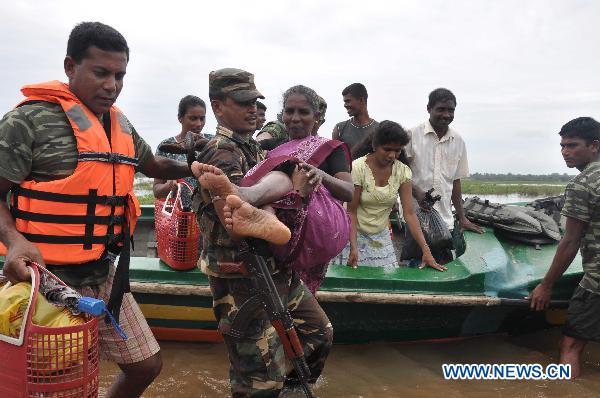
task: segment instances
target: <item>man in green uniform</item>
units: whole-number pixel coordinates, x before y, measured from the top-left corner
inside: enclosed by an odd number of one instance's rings
[[[225,229],[225,194],[217,194],[215,190],[207,190],[201,179],[201,192],[195,199],[200,228],[204,233],[205,240],[199,264],[202,271],[208,275],[213,297],[213,306],[219,329],[223,336],[228,349],[230,362],[230,383],[233,397],[278,397],[285,383],[295,382],[288,377],[291,364],[286,360],[280,340],[265,311],[258,311],[253,317],[243,337],[231,332],[231,326],[243,303],[254,294],[250,281],[243,275],[243,264],[237,243]],[[240,69],[227,68],[211,72],[209,76],[209,94],[212,108],[218,123],[216,135],[198,155],[198,161],[221,169],[231,183],[238,185],[246,173],[263,158],[259,144],[250,137],[254,132],[256,116],[256,98],[263,98],[254,83],[253,75]],[[331,345],[333,332],[330,322],[316,300],[297,276],[289,269],[280,267],[271,257],[266,261],[272,272],[272,277],[282,300],[291,313],[306,356],[311,375],[310,382],[315,382],[322,370]],[[253,200],[251,204],[258,207],[279,199],[288,192],[278,192],[278,184]]]
[[[256,137],[257,142],[259,143],[262,149],[266,150],[270,150],[283,143],[288,141],[288,134],[285,126],[281,120],[282,115],[283,114],[279,113],[276,120],[268,122],[259,132]]]
[[[53,86],[62,88],[61,95],[65,95],[77,104],[67,111],[69,118],[60,104],[41,100],[23,104],[5,115],[0,124],[0,196],[6,198],[9,192],[19,192],[20,185],[32,181],[41,185],[57,180],[65,180],[79,172],[81,164],[102,160],[85,158],[86,153],[79,153],[73,126],[77,125],[78,132],[90,134],[104,131],[112,146],[132,138],[135,156],[127,159],[130,166],[150,177],[176,179],[191,175],[187,164],[153,155],[151,150],[122,113],[115,113],[113,106],[122,88],[129,58],[129,49],[123,36],[112,27],[96,22],[85,22],[76,26],[70,34],[64,66],[69,86],[56,82],[45,83],[37,86]],[[158,345],[132,294],[125,288],[121,291],[120,323],[129,338],[125,342],[113,329],[110,324],[99,323],[100,357],[115,361],[122,371],[107,392],[107,397],[139,397],[160,372],[162,363]],[[120,241],[106,241],[100,259],[79,264],[59,265],[45,264],[51,270],[82,294],[108,300],[115,278],[115,286],[129,286],[128,275],[117,282],[122,273],[115,276],[114,260],[121,249],[120,243],[130,238],[121,235]],[[13,282],[24,281],[30,278],[26,262],[31,261],[44,265],[44,259],[37,245],[28,240],[16,226],[7,203],[0,200],[0,240],[7,248],[3,272]],[[106,155],[103,161],[115,164],[120,163],[118,153],[93,153],[94,156]],[[113,113],[118,115],[119,131],[124,135],[112,135],[110,117]],[[94,190],[94,176],[88,175],[82,182],[89,185],[90,192]],[[54,196],[79,200],[76,196],[64,191]],[[81,244],[81,253],[68,253],[75,258],[84,257],[86,246]],[[69,212],[69,203],[64,203],[64,212]],[[51,218],[72,216],[51,214]],[[113,175],[113,186],[119,185]],[[122,196],[111,196],[117,202]],[[92,193],[85,198],[93,200]],[[132,184],[132,181],[119,184]]]
[[[562,155],[568,168],[576,168],[581,172],[565,188],[565,202],[561,213],[566,217],[566,232],[559,244],[550,268],[542,281],[533,291],[530,297],[532,310],[545,310],[550,302],[553,284],[559,279],[569,266],[580,248],[584,274],[571,299],[560,345],[560,363],[571,365],[572,377],[577,377],[580,373],[581,354],[588,341],[600,341],[600,240],[600,143],[600,123],[590,117],[580,117],[565,124],[560,130]]]

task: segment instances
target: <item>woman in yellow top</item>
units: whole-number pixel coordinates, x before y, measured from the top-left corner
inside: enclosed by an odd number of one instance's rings
[[[339,264],[346,264],[354,268],[360,266],[377,266],[394,267],[398,264],[388,227],[390,213],[399,193],[405,220],[411,233],[423,251],[421,267],[429,266],[441,271],[447,270],[444,266],[437,264],[426,242],[413,208],[411,176],[411,169],[398,159],[410,138],[407,132],[397,123],[385,120],[381,122],[378,128],[360,144],[354,148],[354,153],[368,153],[352,162],[352,178],[355,189],[353,199],[348,205],[348,210],[352,223],[349,243],[338,258]]]

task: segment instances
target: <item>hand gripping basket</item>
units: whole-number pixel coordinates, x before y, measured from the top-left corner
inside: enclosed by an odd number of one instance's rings
[[[42,267],[32,264],[30,268],[32,277],[32,287],[29,303],[23,316],[23,325],[17,338],[0,335],[0,398],[42,397],[79,398],[95,398],[98,394],[99,370],[98,341],[98,319],[90,316],[84,324],[65,327],[44,327],[33,324],[32,319],[36,304],[39,288],[40,272],[47,272],[52,277],[58,279]]]
[[[189,209],[184,210],[182,204],[182,195],[188,194],[188,203],[191,192],[191,188],[184,181],[177,184],[176,196],[175,197],[172,190],[165,200],[157,199],[155,202],[155,225],[158,257],[164,262],[172,268],[178,270],[188,270],[195,267],[199,256],[199,237],[200,235],[195,213]]]

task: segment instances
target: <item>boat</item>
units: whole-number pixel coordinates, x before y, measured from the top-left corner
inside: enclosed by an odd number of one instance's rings
[[[400,267],[394,269],[365,267],[354,269],[343,266],[331,266],[323,283],[316,296],[333,324],[335,343],[360,343],[376,341],[406,341],[457,338],[492,333],[512,333],[527,332],[564,322],[565,306],[583,273],[579,254],[564,275],[556,284],[553,291],[553,307],[544,312],[531,312],[525,298],[545,275],[556,250],[556,244],[534,246],[512,241],[494,233],[492,228],[485,227],[485,234],[464,233],[468,248],[462,256],[447,264],[448,270],[444,272],[427,269]],[[212,310],[212,300],[207,277],[198,270],[177,271],[170,268],[156,257],[156,244],[154,234],[154,206],[144,206],[135,235],[134,256],[131,262],[131,289],[158,340],[213,342],[222,341]]]

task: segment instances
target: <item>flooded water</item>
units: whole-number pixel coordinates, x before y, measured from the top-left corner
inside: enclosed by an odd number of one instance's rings
[[[560,337],[560,329],[552,329],[520,336],[495,335],[441,342],[393,343],[379,343],[360,345],[335,345],[327,362],[323,375],[315,387],[315,394],[322,398],[337,397],[359,398],[382,397],[430,397],[457,398],[461,397],[536,398],[566,397],[589,398],[598,396],[600,389],[600,345],[591,342],[585,350],[582,377],[573,381],[520,380],[514,381],[483,381],[477,380],[447,381],[442,378],[442,363],[539,363],[544,366],[558,361],[557,344]],[[228,362],[225,347],[221,345],[162,342],[164,368],[160,376],[143,396],[149,398],[166,398],[187,397],[210,398],[229,397],[228,374]],[[102,363],[101,398],[119,368],[110,363]],[[286,394],[290,397],[302,397],[302,393]]]
[[[557,346],[561,334],[558,328],[519,336],[495,335],[448,341],[405,343],[378,343],[359,345],[334,345],[324,372],[315,388],[316,395],[322,398],[418,397],[432,397],[455,398],[462,397],[535,398],[568,397],[586,398],[598,397],[600,389],[600,345],[591,342],[585,350],[582,377],[574,381],[519,380],[515,381],[448,381],[443,378],[442,363],[463,363],[467,364],[486,363],[538,363],[545,365],[558,362]],[[226,350],[223,344],[200,344],[161,342],[164,370],[143,396],[147,398],[166,398],[187,397],[210,398],[229,397],[228,362]],[[104,397],[107,389],[118,372],[116,364],[103,362],[102,367],[100,397]],[[536,197],[513,194],[509,195],[478,195],[482,198],[499,203],[524,202],[533,201]],[[293,393],[285,397],[302,397],[302,393]]]

